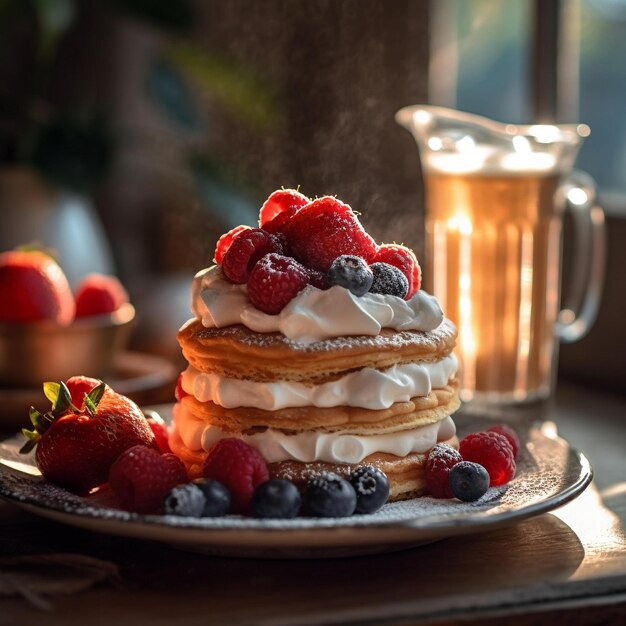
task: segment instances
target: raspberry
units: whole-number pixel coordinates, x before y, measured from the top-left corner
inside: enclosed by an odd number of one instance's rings
[[[236,284],[243,284],[247,282],[251,272],[258,260],[270,253],[282,253],[282,247],[279,240],[273,235],[261,229],[249,229],[241,233],[231,244],[224,256],[222,263],[222,269],[227,279]]]
[[[159,451],[163,454],[172,452],[169,446],[169,432],[166,424],[159,414],[155,411],[147,409],[143,411],[147,421],[154,435]]]
[[[448,475],[450,468],[464,460],[459,452],[447,444],[436,444],[430,451],[426,462],[425,469],[426,488],[429,494],[436,498],[452,498],[453,495],[449,485]]]
[[[161,455],[153,449],[138,444],[128,449],[120,455],[111,467],[109,475],[109,485],[118,498],[123,509],[140,513],[149,513],[158,512],[162,507],[164,498],[174,486],[187,482],[187,475],[182,461],[172,454]]]
[[[111,313],[117,310],[129,300],[127,292],[117,277],[94,273],[86,276],[79,284],[76,289],[76,317],[81,317]]]
[[[268,314],[278,314],[309,282],[309,276],[306,269],[292,258],[276,254],[267,254],[255,265],[248,282],[248,298],[255,307]]]
[[[404,246],[395,244],[383,244],[379,248],[372,262],[380,262],[389,264],[400,269],[407,279],[409,283],[409,289],[404,299],[408,300],[419,290],[421,282],[421,269],[413,251]]]
[[[176,400],[180,402],[183,398],[189,395],[183,388],[182,385],[183,372],[181,372],[178,377],[177,381],[174,395]]]
[[[487,429],[486,428],[487,432],[495,432],[505,436],[511,445],[513,452],[514,458],[517,458],[520,448],[520,444],[519,439],[516,433],[512,428],[505,424],[497,424]]]
[[[350,207],[335,198],[327,196],[315,200],[296,213],[291,219],[286,228],[286,233],[293,256],[307,267],[321,271],[326,273],[335,259],[342,255],[352,255],[362,257],[367,263],[371,261],[377,250],[375,242],[365,231]]]
[[[516,468],[512,447],[504,435],[494,432],[486,432],[471,433],[460,442],[460,452],[464,460],[474,462],[483,466],[489,474],[491,486],[503,485],[510,481],[515,474]]]
[[[282,189],[275,191],[270,195],[261,208],[259,218],[259,223],[260,227],[266,229],[266,226],[280,214],[284,212],[288,212],[291,208],[295,209],[292,214],[302,207],[309,203],[310,199],[294,189]],[[275,232],[268,229],[269,232]]]
[[[251,229],[251,227],[244,225],[239,225],[221,236],[217,243],[214,255],[214,262],[219,265],[222,264],[224,256],[230,247],[233,241],[244,232]]]
[[[315,287],[321,290],[327,290],[330,286],[327,274],[314,269],[307,268],[307,272],[309,277],[309,283]]]
[[[387,263],[377,262],[370,265],[370,269],[373,274],[373,281],[370,289],[370,293],[387,294],[396,296],[400,298],[404,298],[408,292],[408,280],[401,270],[394,266]]]
[[[231,509],[233,513],[245,514],[250,512],[251,500],[256,487],[269,479],[269,473],[266,462],[257,450],[240,439],[234,438],[227,438],[219,441],[209,452],[204,464],[203,473],[204,477],[215,479],[227,487],[231,496]]]

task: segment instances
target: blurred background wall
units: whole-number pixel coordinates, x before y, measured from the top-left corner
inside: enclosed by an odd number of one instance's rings
[[[423,202],[418,155],[412,138],[394,122],[393,113],[404,105],[429,101],[512,122],[531,121],[531,53],[534,25],[549,5],[561,5],[567,33],[562,73],[578,71],[581,89],[562,105],[566,115],[591,124],[594,133],[583,149],[580,163],[599,180],[610,223],[609,272],[624,265],[625,184],[626,122],[616,94],[626,83],[623,65],[607,62],[626,51],[626,3],[621,0],[577,0],[538,2],[531,0],[330,0],[249,2],[245,0],[1,0],[0,5],[0,249],[35,239],[56,249],[72,281],[92,270],[116,272],[126,283],[139,312],[134,347],[178,358],[174,331],[189,313],[189,284],[194,271],[210,263],[218,234],[239,223],[254,224],[260,204],[275,187],[299,186],[308,195],[336,194],[362,214],[362,222],[379,241],[399,240],[415,248],[424,262],[422,230]],[[620,278],[610,273],[599,321],[589,338],[562,351],[561,371],[569,376],[624,389],[620,369],[625,335],[621,330],[624,307]]]
[[[20,211],[20,218],[5,213],[1,242],[3,249],[19,243],[30,232],[59,250],[62,264],[78,266],[70,276],[111,267],[130,288],[140,313],[139,340],[170,331],[166,341],[172,343],[171,328],[162,324],[165,317],[179,322],[188,312],[188,285],[193,272],[210,263],[218,235],[239,223],[255,224],[260,203],[277,187],[298,187],[309,196],[336,194],[361,213],[364,224],[380,240],[399,239],[412,246],[421,246],[421,203],[418,156],[411,138],[394,123],[393,114],[400,106],[426,100],[429,2],[401,0],[389,4],[375,0],[317,0],[305,3],[280,0],[250,3],[244,0],[202,2],[149,0],[8,0],[0,6],[0,116],[2,169],[28,168],[54,186],[77,193],[95,206],[95,219],[103,224],[102,246],[90,243],[81,255],[68,256],[69,237],[50,232],[57,229]],[[2,186],[16,205],[14,170]],[[109,252],[93,268],[94,256],[107,240]],[[143,314],[157,306],[161,316]]]

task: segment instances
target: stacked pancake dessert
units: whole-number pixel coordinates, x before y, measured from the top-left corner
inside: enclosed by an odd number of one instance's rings
[[[391,501],[424,494],[424,466],[428,452],[438,441],[458,446],[451,414],[458,408],[454,326],[444,318],[436,299],[419,290],[420,268],[411,250],[395,244],[377,245],[362,227],[352,209],[332,196],[310,200],[292,189],[274,192],[261,209],[260,228],[239,227],[220,238],[215,255],[216,265],[198,273],[193,281],[192,308],[195,316],[181,328],[178,338],[189,365],[181,377],[170,445],[183,460],[192,476],[201,476],[205,457],[222,438],[239,437],[256,448],[267,461],[271,477],[290,479],[301,486],[322,470],[348,476],[358,465],[372,465],[384,471],[389,480]]]

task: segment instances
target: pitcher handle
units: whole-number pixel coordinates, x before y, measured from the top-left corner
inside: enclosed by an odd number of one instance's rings
[[[555,330],[558,338],[565,343],[571,343],[579,340],[589,332],[597,316],[603,288],[606,258],[606,240],[605,217],[602,208],[596,204],[596,186],[592,177],[581,171],[575,170],[564,182],[558,191],[565,197],[565,205],[572,215],[574,227],[574,246],[575,252],[572,256],[573,264],[567,297],[567,301],[559,314]]]

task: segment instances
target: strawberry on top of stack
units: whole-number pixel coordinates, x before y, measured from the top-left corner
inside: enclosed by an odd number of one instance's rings
[[[369,292],[395,295],[409,301],[420,288],[421,270],[414,253],[407,247],[395,244],[378,245],[363,228],[351,207],[334,197],[326,196],[312,200],[294,189],[281,189],[272,193],[260,209],[259,228],[238,226],[225,234],[218,241],[215,252],[215,260],[229,281],[236,284],[247,284],[248,298],[255,307],[268,314],[277,314],[308,284],[324,290],[335,284],[345,287],[358,296]]]

